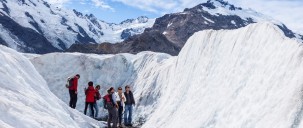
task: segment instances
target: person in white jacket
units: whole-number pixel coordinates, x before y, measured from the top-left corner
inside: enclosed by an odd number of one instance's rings
[[[122,87],[118,87],[118,92],[114,94],[116,95],[116,99],[118,106],[118,119],[119,127],[122,128],[122,116],[124,112],[124,108],[125,104],[124,104],[126,101],[126,99],[122,89]]]

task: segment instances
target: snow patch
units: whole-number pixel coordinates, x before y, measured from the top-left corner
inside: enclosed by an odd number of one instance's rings
[[[212,2],[215,7],[214,9],[210,8],[203,7],[203,9],[212,15],[218,16],[223,15],[235,15],[240,17],[245,20],[249,18],[250,19],[251,17],[254,21],[255,22],[271,22],[278,25],[282,25],[282,23],[281,22],[276,20],[271,17],[264,15],[255,11],[251,9],[237,9],[233,10],[229,9],[230,7],[230,5],[223,5],[219,2],[215,0],[212,1]]]
[[[214,21],[206,17],[205,17],[202,15],[203,18],[210,23],[216,23]]]
[[[233,20],[230,22],[235,25],[236,25],[236,22]]]
[[[174,23],[170,23],[167,25],[167,29],[168,28]]]

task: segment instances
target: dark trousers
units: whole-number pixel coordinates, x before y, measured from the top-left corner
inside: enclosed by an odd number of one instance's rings
[[[118,118],[119,122],[118,120],[120,127],[122,123],[123,107],[122,105],[121,105],[119,105],[118,114]]]
[[[94,113],[94,102],[86,102],[85,104],[85,108],[84,113],[86,116],[87,110],[88,105],[90,105],[90,110],[92,115],[90,116],[93,117]]]
[[[111,108],[109,108],[108,111],[109,117],[108,115],[108,120],[107,125],[108,123],[108,128],[117,128],[117,122],[118,120],[117,115],[118,117],[117,108],[115,107]],[[113,124],[113,126],[111,126],[111,121]]]
[[[70,99],[69,105],[70,107],[75,109],[76,107],[77,99],[77,95],[75,91],[76,90],[69,90],[70,98]]]

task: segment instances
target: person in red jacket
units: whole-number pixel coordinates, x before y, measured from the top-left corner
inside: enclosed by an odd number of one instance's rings
[[[93,85],[93,82],[90,81],[88,84],[88,88],[86,89],[85,90],[86,97],[85,108],[84,113],[86,116],[87,110],[88,105],[90,105],[90,109],[92,113],[92,115],[90,116],[94,117],[94,107],[93,109],[95,101],[95,97],[96,91]]]
[[[97,105],[99,105],[98,100],[100,100],[102,98],[100,92],[99,91],[101,88],[100,84],[99,86],[98,84],[95,88],[96,92],[95,96],[94,107],[95,113],[94,118],[97,119],[98,119],[99,106]],[[92,114],[91,112],[90,114]]]
[[[101,95],[99,91],[101,87],[99,86],[101,85],[97,85],[95,88],[96,92],[95,97],[94,106],[96,113],[95,111],[95,116],[93,117],[98,118],[98,114],[99,110],[98,101],[99,100],[101,99]]]
[[[78,94],[77,90],[78,86],[78,81],[80,77],[80,75],[79,74],[75,75],[72,79],[72,81],[73,79],[72,84],[69,88],[70,99],[69,106],[74,109],[76,108],[77,98],[77,92]]]

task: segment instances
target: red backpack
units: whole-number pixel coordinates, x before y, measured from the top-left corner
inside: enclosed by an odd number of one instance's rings
[[[96,90],[95,98],[96,100],[100,100],[101,98],[101,96],[98,90]]]
[[[104,108],[106,109],[110,109],[114,107],[113,101],[110,95],[111,94],[108,94],[104,96],[103,99]]]

